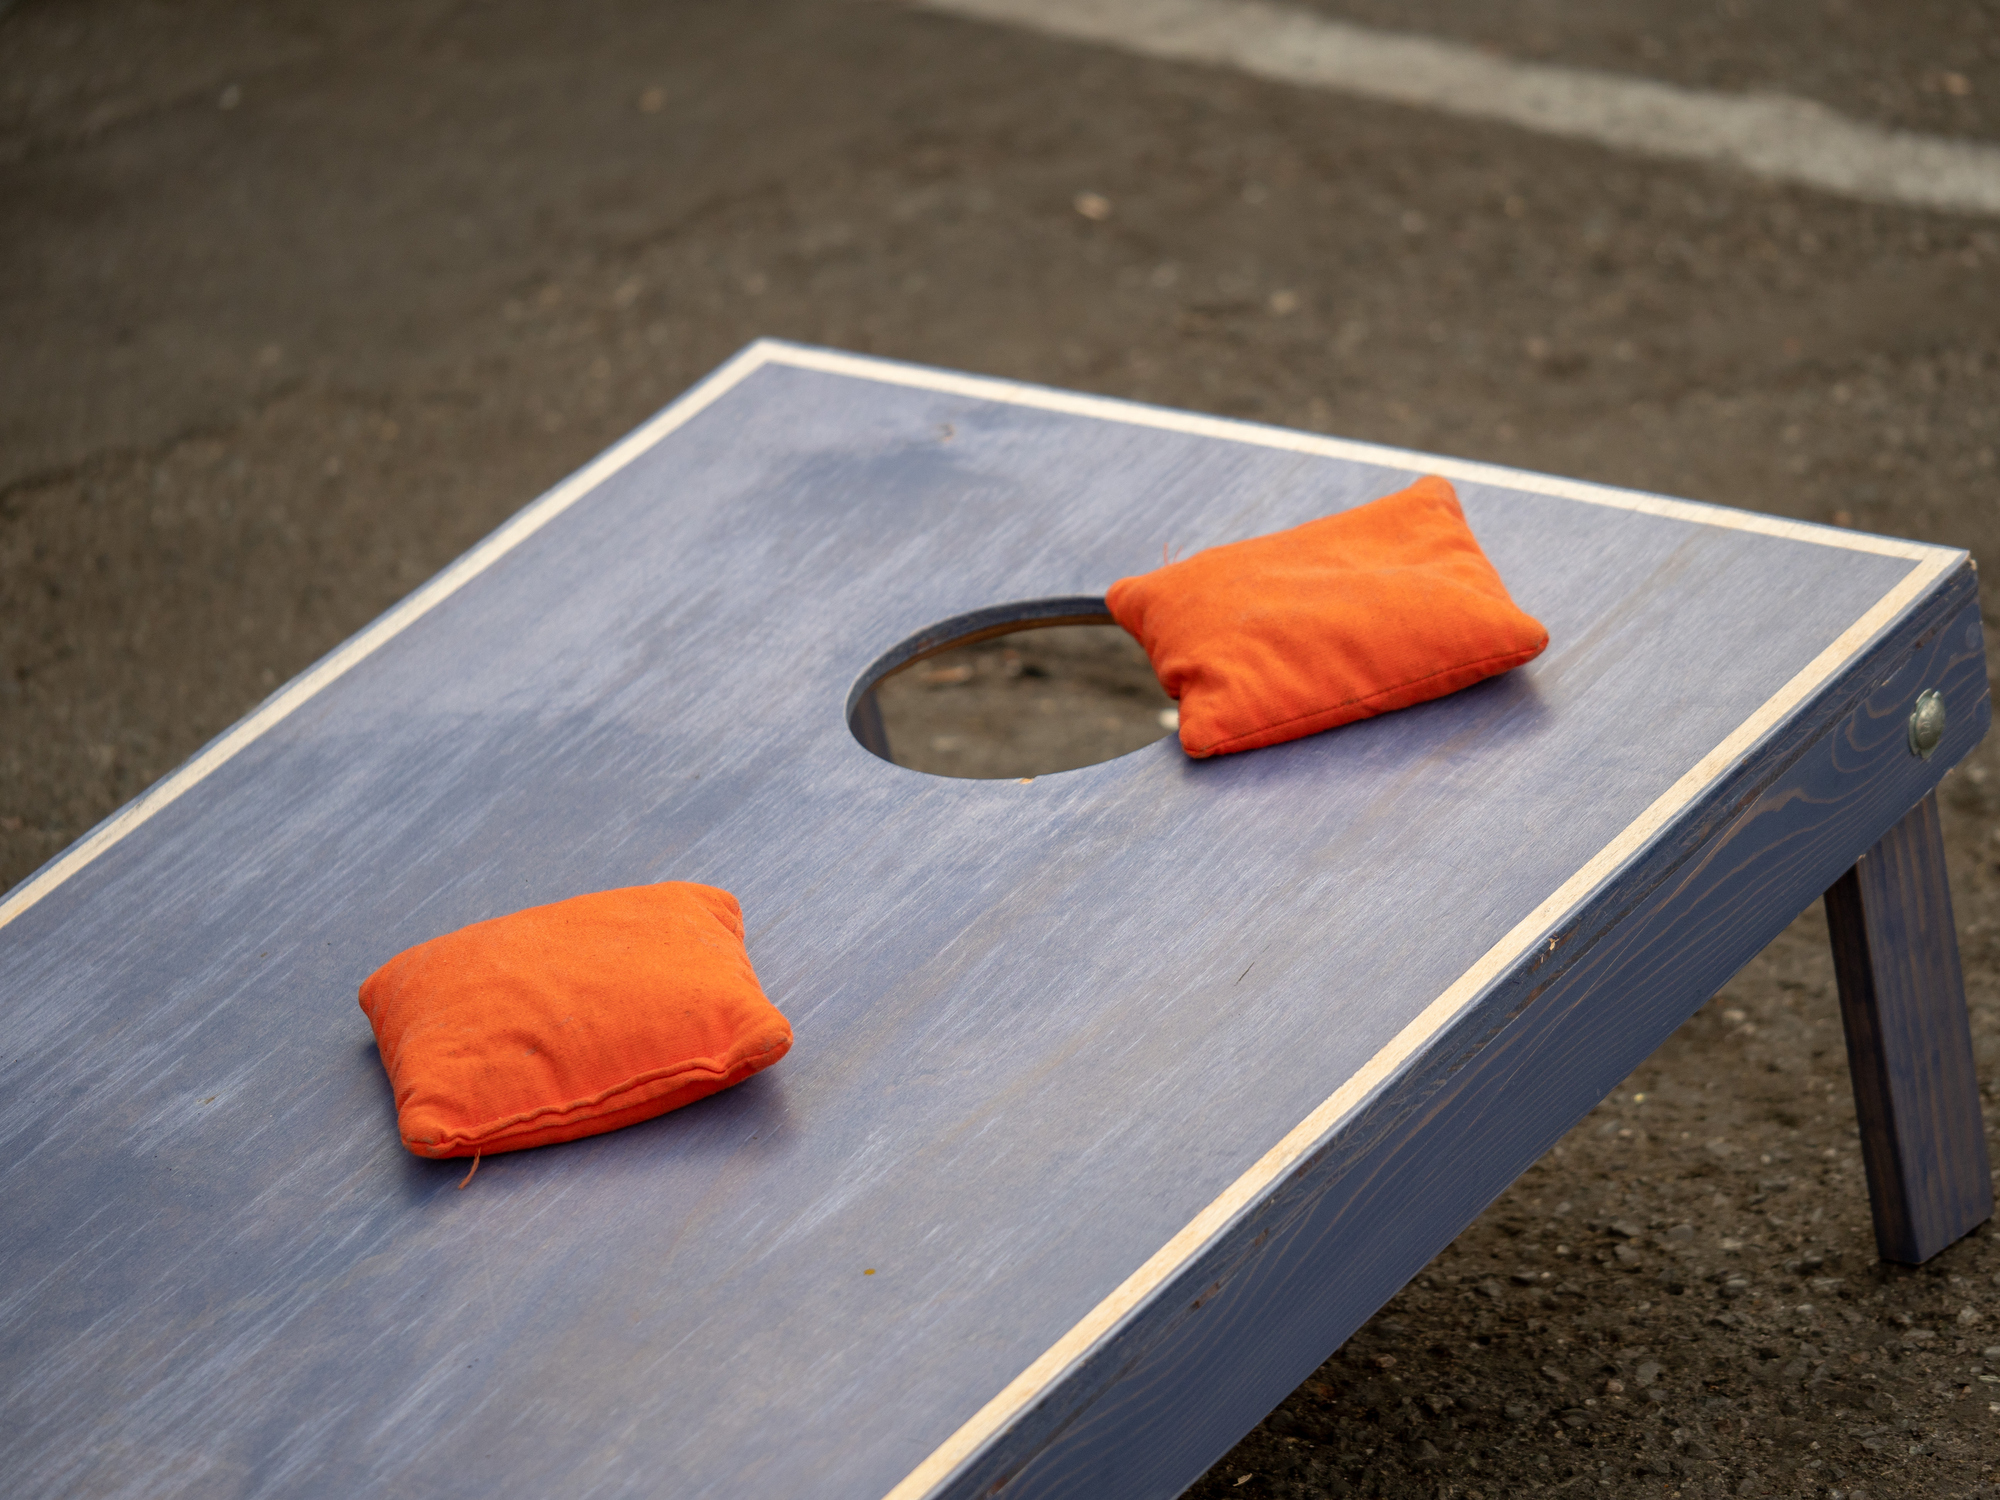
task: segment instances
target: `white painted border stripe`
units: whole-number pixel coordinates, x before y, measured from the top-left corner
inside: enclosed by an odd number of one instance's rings
[[[1433,473],[1455,480],[1520,490],[1683,521],[1915,561],[1956,550],[1586,482],[1564,479],[1508,467],[1149,406],[1115,398],[1085,395],[988,377],[962,375],[871,357],[772,342],[768,357],[772,363],[1109,421],[1387,467]]]
[[[1160,59],[1226,67],[1259,77],[1484,120],[1656,157],[1716,163],[1843,196],[1951,212],[2000,214],[2000,146],[1889,130],[1853,120],[1810,100],[1775,94],[1733,95],[1689,89],[1648,79],[1493,57],[1469,45],[1366,28],[1258,0],[910,0],[919,8],[1029,29]]]
[[[1476,1000],[1480,993],[1578,907],[1598,886],[1909,605],[1957,559],[1954,553],[1923,559],[1883,597],[1486,953],[1341,1086],[890,1491],[884,1500],[918,1500],[942,1484],[1037,1396],[1109,1336],[1179,1269],[1205,1248],[1299,1160],[1345,1121],[1378,1087]]]
[[[273,695],[179,769],[106,819],[51,863],[0,899],[0,928],[4,928],[82,868],[176,802],[246,747],[564,512],[581,498],[716,400],[765,362],[769,348],[753,343],[649,421],[526,508],[424,585]]]

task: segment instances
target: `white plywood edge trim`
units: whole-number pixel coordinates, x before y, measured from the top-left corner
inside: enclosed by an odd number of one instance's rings
[[[1548,935],[1665,826],[1889,625],[1955,562],[1956,552],[1927,548],[1929,554],[1838,637],[1513,928],[1330,1095],[887,1493],[885,1500],[916,1500],[933,1493],[1002,1432],[1010,1421],[1138,1312],[1158,1290],[1250,1208],[1298,1162],[1341,1126],[1356,1110],[1535,945],[1558,941]]]
[[[1503,466],[1162,408],[1115,398],[1086,395],[990,377],[969,376],[878,358],[771,341],[760,343],[769,362],[805,369],[1288,451],[1435,474],[1461,482],[1530,492],[1672,519],[1914,561],[1940,553],[1959,555],[1952,549],[1587,482],[1570,480]]]

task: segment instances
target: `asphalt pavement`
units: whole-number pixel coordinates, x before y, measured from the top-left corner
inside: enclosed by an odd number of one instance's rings
[[[25,0],[0,13],[0,886],[17,881],[752,337],[770,335],[1484,459],[1965,547],[2000,565],[2000,219],[1913,210],[886,3],[356,3],[341,7]],[[1202,1495],[1988,1494],[2000,1446],[2000,1245],[1975,1237],[1916,1274],[1873,1265],[1819,919],[1810,913],[1196,1489]],[[2000,142],[2000,8],[1990,3],[1587,4],[1587,0],[1319,0],[1320,15],[1478,45],[1494,54],[1729,92],[1780,91],[1892,130]],[[1943,797],[1976,1030],[1987,1077],[2000,1066],[2000,761],[1989,743]]]

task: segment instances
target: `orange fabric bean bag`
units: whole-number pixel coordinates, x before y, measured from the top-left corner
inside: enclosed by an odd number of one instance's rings
[[[434,1158],[490,1154],[574,1139],[642,1121],[724,1089],[781,1059],[792,1043],[791,1026],[763,994],[745,950],[740,907],[729,892],[695,883],[670,882],[584,895],[472,925],[412,947],[389,960],[360,986],[359,1004],[371,1022],[394,1095],[401,1141],[414,1154]]]
[[[1271,745],[1444,695],[1531,660],[1547,646],[1547,631],[1517,607],[1468,527],[1452,486],[1432,475],[1395,494],[1285,531],[1216,547],[1111,586],[1106,602],[1115,620],[1142,643],[1165,691],[1180,703],[1180,741],[1188,756],[1205,757]]]

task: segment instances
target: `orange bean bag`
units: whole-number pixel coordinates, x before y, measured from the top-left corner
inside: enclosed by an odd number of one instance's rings
[[[695,883],[670,882],[583,895],[472,925],[417,945],[390,959],[360,986],[359,1004],[371,1022],[394,1095],[400,1136],[408,1150],[431,1159],[490,1154],[574,1139],[642,1121],[724,1089],[781,1059],[792,1043],[791,1026],[763,994],[745,950],[740,907],[729,892]]]
[[[1547,630],[1517,607],[1467,525],[1452,486],[1433,475],[1387,497],[1288,530],[1208,549],[1143,575],[1118,580],[1106,594],[1112,616],[1143,645],[1165,691],[1180,703],[1180,741],[1188,756],[1205,757],[1271,745],[1444,695],[1531,660],[1547,646]]]

